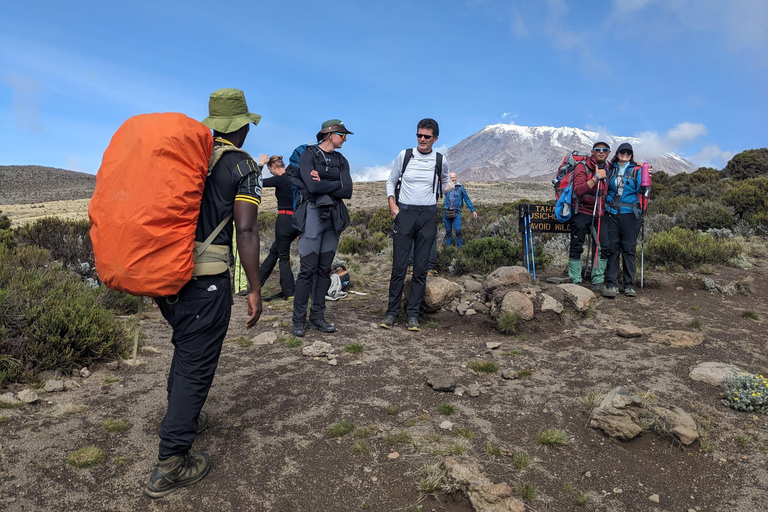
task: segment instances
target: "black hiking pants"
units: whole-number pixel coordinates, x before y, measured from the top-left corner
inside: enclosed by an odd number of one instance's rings
[[[275,240],[271,247],[267,257],[262,264],[260,270],[260,283],[262,288],[270,275],[279,259],[280,283],[282,294],[286,297],[293,296],[295,291],[295,283],[290,261],[290,248],[293,241],[300,235],[298,231],[291,226],[292,216],[288,214],[280,213],[277,217],[275,225]]]
[[[173,330],[171,342],[175,346],[167,383],[168,408],[160,429],[159,459],[164,460],[173,456],[186,454],[194,442],[198,416],[205,402],[213,380],[223,342],[227,332],[231,312],[232,294],[229,275],[227,273],[214,276],[203,276],[193,279],[183,287],[177,296],[156,298],[156,303]]]
[[[311,322],[318,324],[325,320],[326,294],[331,284],[330,273],[339,240],[339,236],[330,217],[324,218],[321,210],[312,203],[308,203],[304,228],[299,241],[300,267],[295,290],[293,320],[294,325],[303,325],[307,315],[307,308],[310,295],[312,296],[312,304],[309,316]]]
[[[405,276],[407,271],[410,250],[412,246],[414,250],[413,263],[413,273],[406,310],[407,317],[418,317],[426,285],[426,279],[431,250],[436,241],[437,225],[436,206],[415,206],[399,204],[400,210],[394,221],[393,246],[393,264],[390,281],[387,315],[399,316]]]
[[[607,261],[605,276],[605,286],[618,288],[619,256],[621,255],[623,270],[623,287],[634,289],[635,285],[636,263],[636,252],[637,240],[641,225],[641,220],[632,213],[612,214],[606,213],[602,220],[600,239],[600,245],[604,248]]]

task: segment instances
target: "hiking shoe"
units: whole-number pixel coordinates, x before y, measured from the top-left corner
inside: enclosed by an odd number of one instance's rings
[[[604,283],[602,282],[598,282],[600,283],[592,283],[591,285],[591,289],[597,293],[601,293],[604,287]]]
[[[618,288],[614,287],[604,287],[601,292],[601,296],[608,298],[615,298],[618,294]]]
[[[438,271],[434,269],[432,269],[427,272],[428,277],[429,276],[434,276],[438,275]]]
[[[266,297],[265,297],[261,300],[264,302],[268,302],[279,299],[284,298],[282,292],[280,292],[273,295]]]
[[[307,328],[317,330],[324,333],[332,333],[336,331],[335,327],[324,319],[317,323],[312,322],[314,321],[309,320],[307,324]]]
[[[298,337],[304,337],[305,333],[305,329],[303,324],[294,324],[292,328],[292,335]]]
[[[206,453],[200,453],[194,456],[188,453],[182,456],[175,456],[157,463],[151,474],[144,490],[145,494],[153,498],[160,498],[182,487],[196,483],[206,475],[210,468],[210,456]]]
[[[197,421],[196,434],[200,434],[202,432],[207,428],[208,422],[208,413],[203,411],[202,410],[199,414]]]
[[[378,325],[381,327],[387,329],[393,328],[396,318],[394,315],[386,315],[385,319]]]
[[[417,318],[415,317],[409,317],[407,320],[407,329],[411,331],[421,331],[420,326]]]
[[[638,295],[637,294],[634,288],[625,288],[624,291],[624,295],[628,297],[635,297]]]

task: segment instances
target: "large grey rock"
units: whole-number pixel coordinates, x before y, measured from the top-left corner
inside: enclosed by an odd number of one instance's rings
[[[667,407],[654,407],[650,410],[657,416],[656,421],[661,422],[663,427],[670,432],[683,444],[687,446],[696,441],[699,437],[695,421],[692,416],[683,410],[676,406],[671,406]]]
[[[30,389],[25,389],[18,393],[18,398],[23,402],[28,404],[33,403],[39,399],[37,393]]]
[[[553,311],[558,314],[562,313],[563,309],[564,309],[562,304],[551,296],[543,293],[542,296],[541,311],[544,312],[549,311]]]
[[[44,383],[44,388],[46,392],[59,392],[64,391],[64,382],[60,380],[49,380]]]
[[[440,370],[432,370],[427,372],[426,377],[427,384],[431,386],[436,391],[446,391],[448,392],[453,391],[457,384],[457,378],[448,371]]]
[[[714,386],[722,386],[727,378],[742,373],[742,369],[736,366],[724,363],[716,362],[704,362],[699,364],[689,373],[689,377],[694,380],[701,381]]]
[[[16,396],[13,392],[7,392],[1,395],[0,396],[0,403],[11,405],[13,405],[17,404],[21,402]]]
[[[502,300],[499,310],[499,316],[505,313],[511,313],[517,315],[520,319],[528,321],[534,318],[534,305],[530,298],[523,292],[513,290],[507,293]]]
[[[639,396],[632,394],[623,387],[616,387],[608,393],[598,405],[593,409],[590,422],[590,427],[602,429],[608,436],[627,441],[632,439],[641,433],[643,429],[640,425],[647,423],[646,419],[648,415],[645,410],[645,404]]]
[[[570,282],[570,278],[566,277],[548,277],[546,281],[547,283],[556,284],[565,284]]]
[[[484,303],[479,301],[474,301],[476,302],[472,302],[469,306],[469,309],[473,309],[474,310],[478,313],[484,314],[488,314],[489,313],[489,309]]]
[[[495,484],[483,474],[482,466],[473,462],[461,462],[451,457],[446,457],[444,462],[447,472],[447,476],[466,492],[475,511],[480,512],[525,512],[525,504],[513,496],[511,487],[506,483]]]
[[[624,324],[617,327],[616,332],[617,335],[624,338],[634,338],[642,336],[643,332],[640,328],[633,325],[628,324]]]
[[[320,341],[315,341],[312,345],[303,347],[302,352],[304,356],[315,357],[321,357],[331,353],[332,349],[332,345],[328,343]]]
[[[473,279],[466,279],[463,283],[465,290],[469,293],[476,293],[483,292],[483,286],[480,282]]]
[[[669,345],[674,348],[681,347],[687,347],[700,345],[704,339],[703,335],[704,334],[677,330],[670,330],[659,333],[655,333],[650,336],[649,340],[654,343],[665,344]]]
[[[462,302],[457,306],[456,311],[460,314],[458,315],[464,316],[469,308],[469,306],[466,302]]]
[[[557,286],[564,291],[564,298],[566,302],[574,306],[575,309],[580,312],[587,311],[596,297],[592,291],[582,286],[570,283],[559,285]]]
[[[261,333],[253,338],[252,341],[254,345],[261,346],[273,344],[277,341],[278,335],[274,332],[268,332],[270,331]]]
[[[531,278],[529,273],[524,267],[516,266],[499,267],[488,275],[483,283],[483,287],[488,294],[492,294],[497,288],[513,285],[527,285],[531,283]]]
[[[451,281],[441,277],[434,276],[427,279],[421,309],[427,312],[436,312],[442,308],[449,305],[453,301],[457,294],[456,289]],[[412,276],[408,275],[404,282],[404,296],[406,301],[408,300]]]

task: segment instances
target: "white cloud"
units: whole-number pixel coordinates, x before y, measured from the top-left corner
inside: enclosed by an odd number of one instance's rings
[[[529,31],[526,25],[523,17],[517,8],[513,8],[510,14],[511,18],[510,23],[512,30],[516,37],[521,39],[527,37],[529,33]]]
[[[389,176],[394,162],[388,163],[390,164],[365,167],[351,174],[353,181],[357,182],[362,181],[379,181],[386,180]]]
[[[718,145],[707,145],[688,159],[700,166],[705,166],[722,169],[729,160],[734,156],[733,152],[721,150]]]
[[[647,159],[657,157],[669,152],[678,152],[682,149],[694,143],[701,137],[707,133],[707,129],[702,123],[681,122],[664,134],[654,131],[648,131],[639,133],[634,136],[642,140],[635,149],[635,153],[642,153],[643,158]]]
[[[14,116],[18,127],[30,130],[36,132],[42,132],[43,128],[39,118],[40,110],[40,92],[42,88],[38,80],[32,77],[19,73],[8,74],[1,77],[2,82],[12,89],[13,105]]]
[[[707,131],[706,127],[702,124],[698,123],[682,122],[677,125],[667,133],[667,138],[679,144],[694,141],[701,136],[706,135]]]
[[[514,124],[514,121],[511,120],[514,119],[518,117],[518,114],[516,113],[507,112],[503,112],[501,116],[502,120],[505,121],[509,122],[510,124]]]

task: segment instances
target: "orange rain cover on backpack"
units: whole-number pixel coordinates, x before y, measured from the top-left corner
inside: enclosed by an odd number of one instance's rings
[[[178,112],[140,115],[130,118],[117,130],[104,154],[96,179],[96,188],[89,205],[90,231],[98,276],[103,283],[110,288],[138,296],[158,297],[176,294],[192,277],[195,235],[203,191],[213,144],[211,131],[199,122]]]

